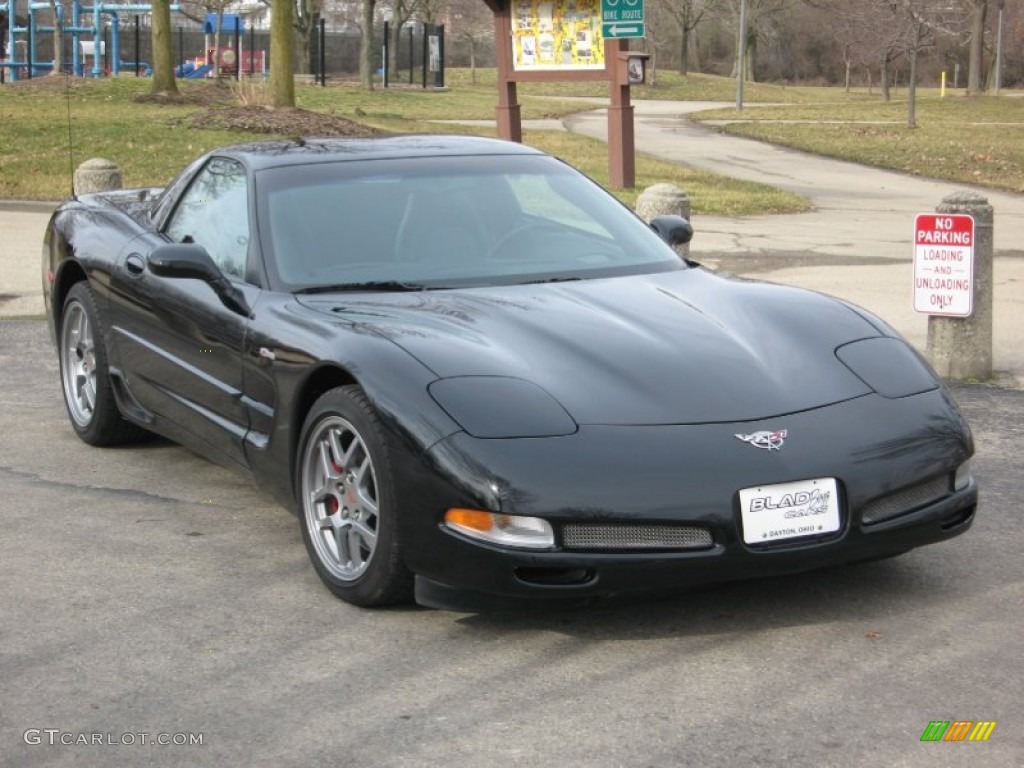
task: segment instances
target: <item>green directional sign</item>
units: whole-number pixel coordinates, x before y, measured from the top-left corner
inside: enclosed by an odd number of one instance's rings
[[[606,39],[645,37],[645,31],[644,0],[601,0],[602,24],[602,35]]]

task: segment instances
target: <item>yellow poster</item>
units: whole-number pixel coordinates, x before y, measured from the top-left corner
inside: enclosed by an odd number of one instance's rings
[[[601,19],[600,0],[513,0],[513,64],[515,70],[548,70],[603,69],[605,65],[603,40],[601,34]]]

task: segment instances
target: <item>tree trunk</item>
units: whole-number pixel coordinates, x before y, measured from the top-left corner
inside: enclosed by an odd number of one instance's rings
[[[271,23],[270,55],[271,59],[269,84],[271,105],[276,108],[295,108],[293,59],[293,31],[292,27],[293,9],[293,0],[273,0]]]
[[[889,54],[887,53],[882,56],[880,71],[880,85],[883,101],[887,102],[891,100],[889,81]]]
[[[471,36],[468,38],[469,48],[469,53],[471,72],[471,83],[476,86],[477,82],[476,59],[475,52],[475,36]]]
[[[982,86],[982,69],[984,46],[984,36],[987,12],[987,0],[972,0],[971,35],[969,50],[969,64],[967,90],[968,94],[977,94],[981,92]]]
[[[744,76],[747,81],[753,83],[757,82],[755,63],[757,52],[757,34],[748,34],[747,47],[746,54],[744,58],[745,66],[745,71]]]
[[[743,76],[745,81],[756,82],[754,60],[756,56],[757,38],[756,33],[750,32],[746,38],[745,50],[743,52],[744,71]],[[740,56],[740,42],[738,41],[736,48],[736,55],[730,76],[733,80],[736,78],[738,70],[738,63]]]
[[[217,20],[215,28],[214,39],[213,71],[212,72],[215,79],[220,78],[221,51],[220,53],[222,24],[223,18],[223,13],[217,13]]]
[[[734,59],[729,78],[735,80],[739,72],[739,64],[741,56],[741,51],[743,43],[741,36],[737,34],[734,51]]]
[[[845,63],[845,90],[848,94],[850,92],[851,84],[851,63],[849,59]]]
[[[689,45],[689,36],[688,32],[684,27],[681,37],[680,51],[679,74],[686,76],[688,73]]]
[[[908,96],[908,128],[912,129],[917,127],[916,120],[916,95],[917,73],[917,52],[916,48],[912,48],[909,52],[909,73]]]
[[[315,69],[312,57],[312,35],[307,30],[299,30],[298,36],[300,49],[299,56],[300,74],[309,74],[314,73]]]
[[[376,0],[362,0],[362,23],[359,64],[361,86],[368,90],[373,90],[373,75],[374,69],[373,65],[374,47],[374,20]]]
[[[314,43],[319,21],[319,14],[312,0],[297,0],[295,7],[295,15],[293,19],[298,36],[300,51],[298,60],[301,74],[309,74],[315,72],[318,64],[313,60]]]
[[[174,94],[178,93],[175,80],[169,0],[152,0],[151,10],[152,14],[152,25],[151,29],[153,61],[153,75],[151,89],[152,94]]]
[[[53,35],[54,57],[54,66],[51,74],[56,75],[63,74],[63,22],[58,15],[58,5],[57,0],[50,0],[50,5],[54,15],[54,30]]]
[[[401,34],[404,22],[394,19],[389,27],[389,34],[391,38],[389,42],[389,64],[391,72],[398,73],[399,69],[399,53],[401,49]]]

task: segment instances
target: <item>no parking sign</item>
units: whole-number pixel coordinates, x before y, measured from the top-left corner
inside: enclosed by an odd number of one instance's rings
[[[914,256],[914,308],[916,312],[933,315],[968,317],[973,313],[975,222],[973,216],[960,214],[930,214],[917,214],[915,221]]]

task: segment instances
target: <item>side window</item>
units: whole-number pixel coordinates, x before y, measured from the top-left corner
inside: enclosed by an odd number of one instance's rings
[[[217,266],[228,276],[244,278],[250,234],[247,203],[247,183],[243,167],[237,161],[214,157],[196,177],[181,198],[165,230],[165,234],[174,242],[194,242],[204,246]]]

